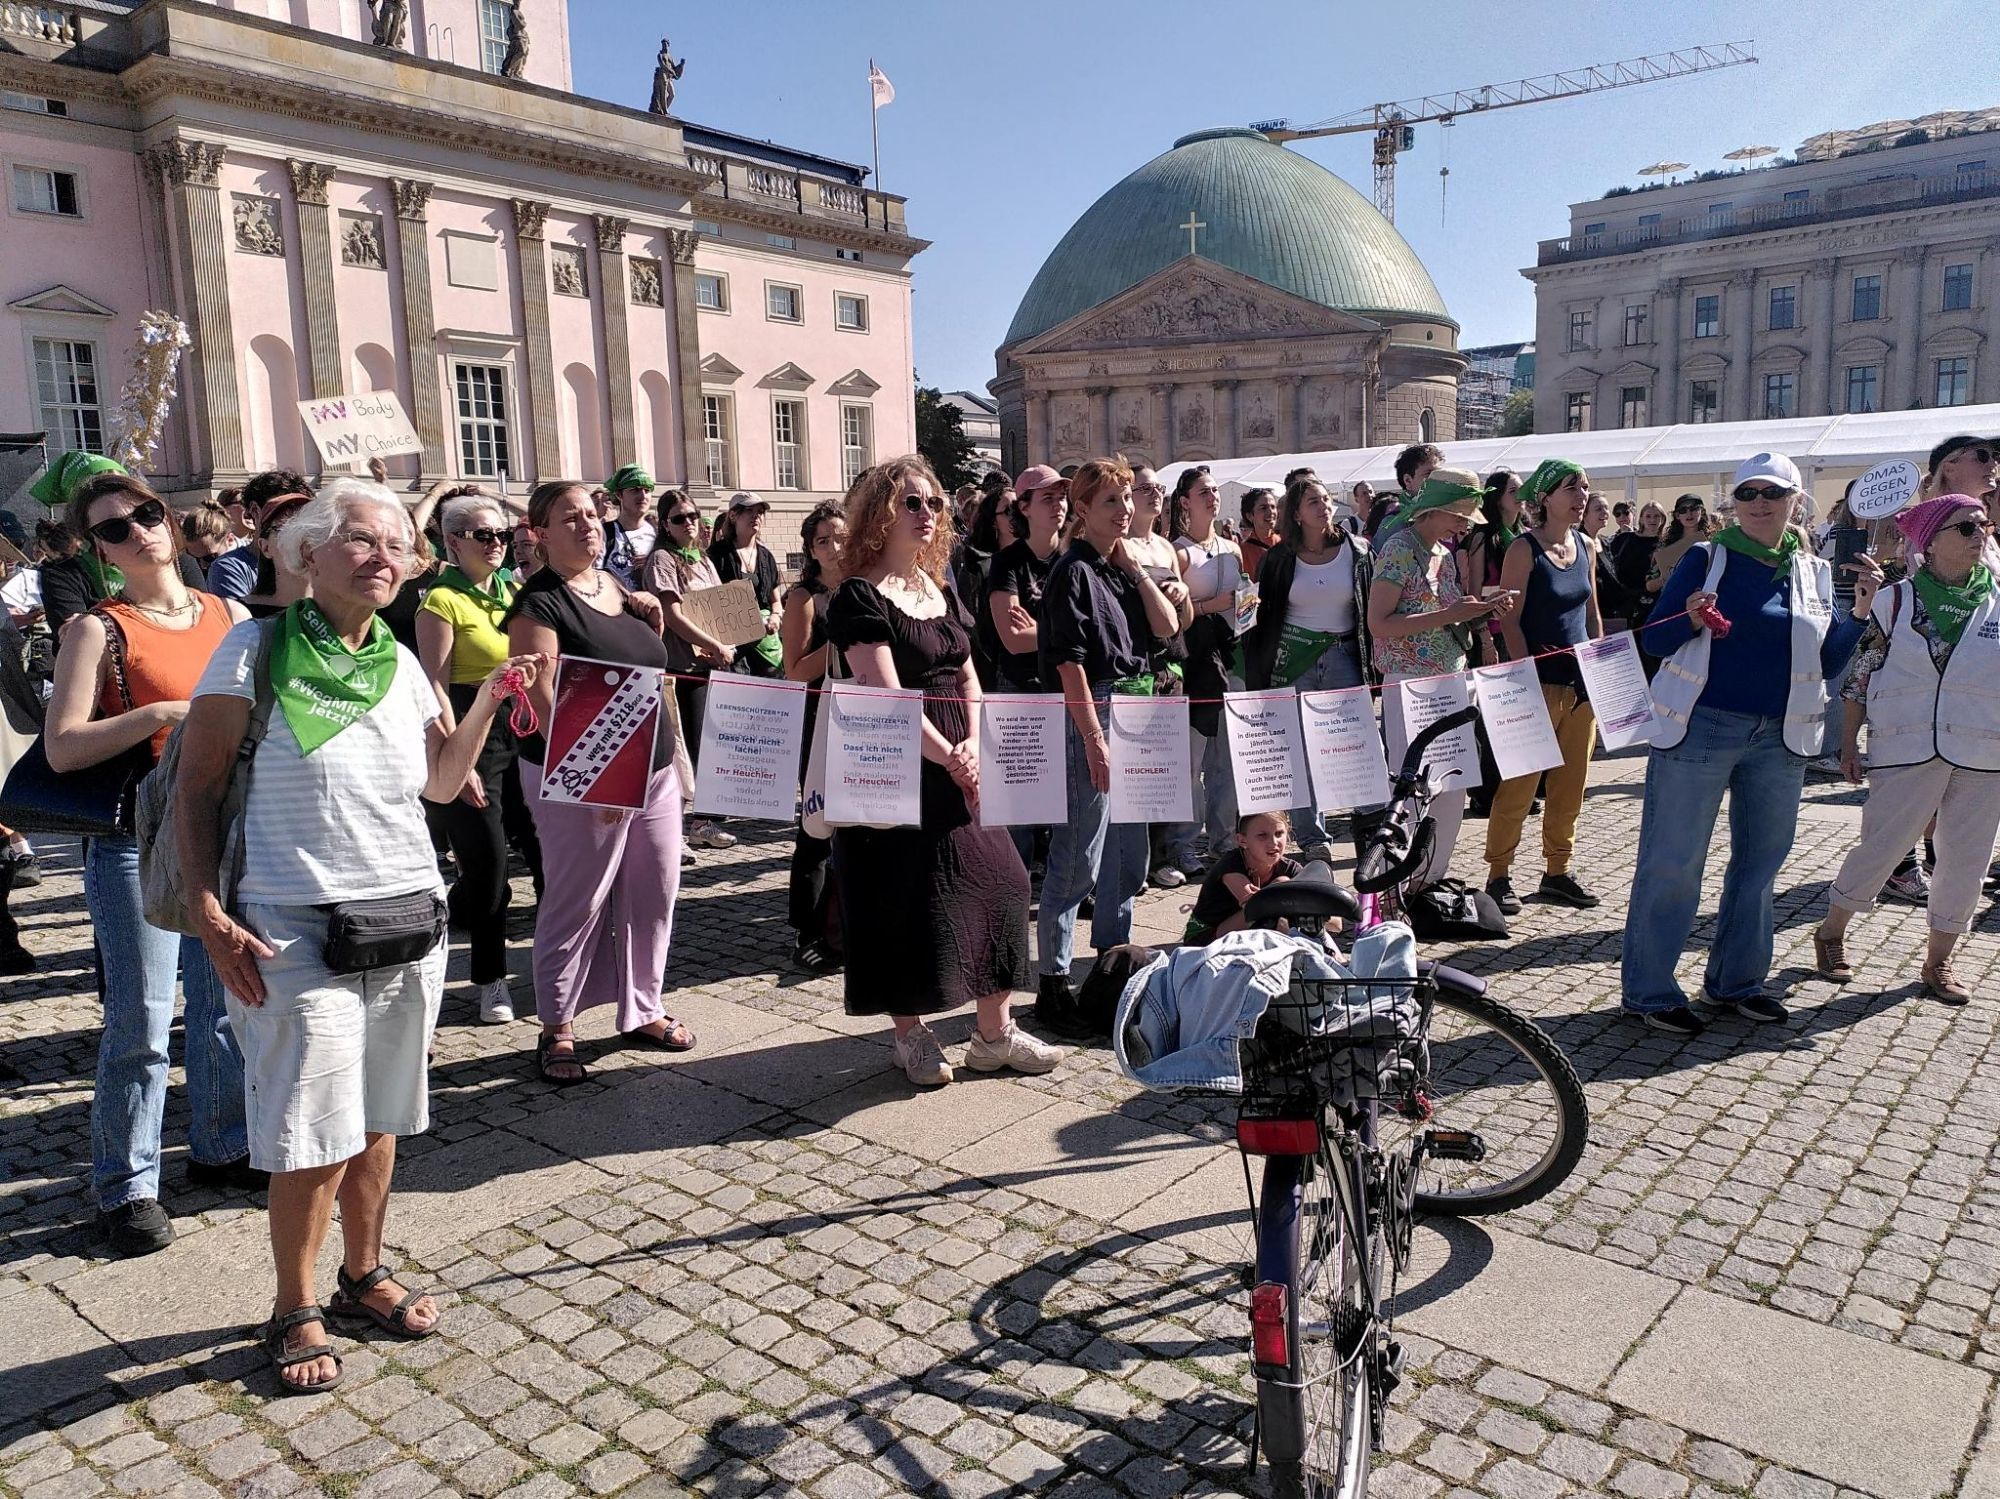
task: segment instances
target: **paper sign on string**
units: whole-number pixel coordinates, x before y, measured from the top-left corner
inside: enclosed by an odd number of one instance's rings
[[[1514,779],[1562,765],[1563,755],[1555,734],[1534,660],[1524,659],[1473,670],[1474,686],[1480,717],[1484,724],[1496,766],[1502,779]]]
[[[1109,706],[1110,823],[1182,823],[1193,821],[1188,703],[1185,697],[1153,697],[1113,694]]]
[[[1463,672],[1402,681],[1384,687],[1384,718],[1389,757],[1398,769],[1410,740],[1435,721],[1462,710],[1469,705],[1468,678]],[[1479,785],[1482,779],[1474,730],[1469,723],[1432,742],[1423,760],[1436,786],[1445,791],[1462,790]]]
[[[1651,742],[1657,722],[1653,700],[1633,633],[1621,631],[1577,646],[1574,653],[1594,712],[1599,736],[1605,750],[1611,751]]]
[[[636,810],[644,808],[657,738],[662,727],[665,675],[662,671],[576,656],[563,656],[557,662],[553,707],[546,737],[545,766],[540,795],[547,801]]]
[[[834,825],[915,826],[921,825],[921,756],[924,695],[921,691],[872,687],[840,680],[822,704],[830,715],[826,764],[826,820]]]
[[[790,823],[797,812],[799,763],[806,708],[805,683],[764,679],[717,671],[709,677],[693,803],[696,812]]]
[[[1056,826],[1068,822],[1064,699],[1059,695],[994,694],[981,700],[978,821],[984,826]]]
[[[1290,689],[1225,694],[1222,710],[1227,727],[1230,764],[1240,815],[1285,810],[1306,805],[1308,789],[1306,755],[1297,694]]]
[[[1369,689],[1363,688],[1297,694],[1315,800],[1322,811],[1340,811],[1376,806],[1388,800],[1389,783],[1384,750]]]

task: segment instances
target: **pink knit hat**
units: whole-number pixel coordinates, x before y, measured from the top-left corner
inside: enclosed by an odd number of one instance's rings
[[[1952,515],[1967,509],[1983,511],[1982,502],[1974,497],[1960,494],[1945,494],[1907,508],[1895,515],[1895,522],[1912,552],[1926,553],[1931,541]]]

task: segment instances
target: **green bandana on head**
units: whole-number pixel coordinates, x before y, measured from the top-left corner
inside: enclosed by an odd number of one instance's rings
[[[1776,548],[1768,546],[1745,533],[1740,525],[1731,525],[1716,534],[1712,539],[1714,543],[1773,569],[1783,570],[1789,567],[1793,556],[1800,551],[1802,545],[1798,532],[1790,526],[1786,527]]]
[[[1935,576],[1926,565],[1918,568],[1911,574],[1912,582],[1928,613],[1937,636],[1953,646],[1957,645],[1971,616],[1992,594],[1995,584],[1994,574],[1983,564],[1975,564],[1966,580],[1958,585],[1950,585]]]
[[[1569,460],[1552,458],[1542,461],[1520,485],[1519,498],[1523,507],[1533,505],[1538,507],[1544,498],[1558,488],[1572,476],[1581,475],[1584,471],[1581,466]]]
[[[1475,514],[1484,495],[1484,488],[1470,471],[1440,467],[1432,471],[1416,494],[1409,497],[1395,515],[1395,524],[1399,527],[1407,525],[1420,515],[1433,509],[1446,509],[1468,517]]]
[[[128,470],[113,459],[85,451],[69,451],[61,454],[50,463],[46,471],[30,488],[29,495],[53,512],[65,508],[75,493],[88,479],[103,473],[126,474]]]
[[[349,647],[311,599],[291,604],[278,619],[272,644],[271,675],[275,696],[303,756],[311,754],[382,702],[394,679],[398,661],[396,641],[379,617],[371,617],[368,638],[358,651]]]

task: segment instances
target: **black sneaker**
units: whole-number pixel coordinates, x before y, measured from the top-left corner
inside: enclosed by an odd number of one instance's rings
[[[1684,1006],[1664,1011],[1648,1012],[1626,1011],[1627,1014],[1639,1019],[1649,1028],[1688,1039],[1692,1039],[1702,1034],[1706,1028],[1703,1022],[1688,1008]]]
[[[1079,1010],[1074,992],[1065,976],[1044,974],[1040,978],[1036,1005],[1032,1017],[1042,1028],[1067,1039],[1087,1040],[1099,1038],[1102,1033],[1087,1022]]]
[[[268,1190],[270,1173],[251,1166],[247,1157],[221,1164],[204,1163],[190,1157],[186,1163],[185,1180],[189,1187],[252,1192],[262,1192]]]
[[[843,960],[830,953],[819,940],[813,940],[796,945],[791,958],[795,965],[815,975],[825,975],[841,971],[844,966]]]
[[[1086,895],[1077,906],[1077,919],[1086,920],[1094,918],[1094,895]]]
[[[138,1199],[99,1214],[100,1225],[113,1252],[122,1257],[138,1257],[163,1250],[173,1241],[174,1232],[168,1215],[155,1199]]]
[[[43,876],[37,855],[31,853],[24,855],[9,855],[9,861],[13,868],[12,889],[26,889],[36,887],[43,883]]]
[[[1787,1009],[1781,1002],[1768,996],[1758,995],[1731,1002],[1734,1010],[1756,1023],[1781,1023],[1790,1018]]]
[[[1598,906],[1602,899],[1570,875],[1566,874],[1544,874],[1538,893],[1540,897],[1579,909],[1588,909]]]
[[[1508,876],[1502,876],[1488,881],[1485,891],[1494,901],[1503,914],[1512,916],[1522,911],[1522,903]]]

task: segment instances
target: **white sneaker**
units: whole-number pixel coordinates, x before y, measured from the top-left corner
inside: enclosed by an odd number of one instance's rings
[[[940,1044],[929,1028],[920,1022],[904,1035],[896,1038],[893,1049],[895,1061],[905,1072],[910,1082],[919,1087],[938,1087],[953,1082],[953,1070],[946,1060]]]
[[[701,822],[691,826],[686,841],[694,847],[719,850],[736,846],[739,841],[737,837],[722,830],[711,823]]]
[[[513,1022],[516,1018],[512,1003],[511,992],[505,979],[489,982],[478,987],[480,1019],[485,1024],[503,1024]]]
[[[1055,1069],[1067,1054],[1066,1049],[1042,1041],[1020,1030],[1011,1021],[999,1040],[989,1041],[977,1029],[967,1051],[965,1065],[974,1071],[991,1072],[1007,1067],[1026,1074],[1043,1074]]]

